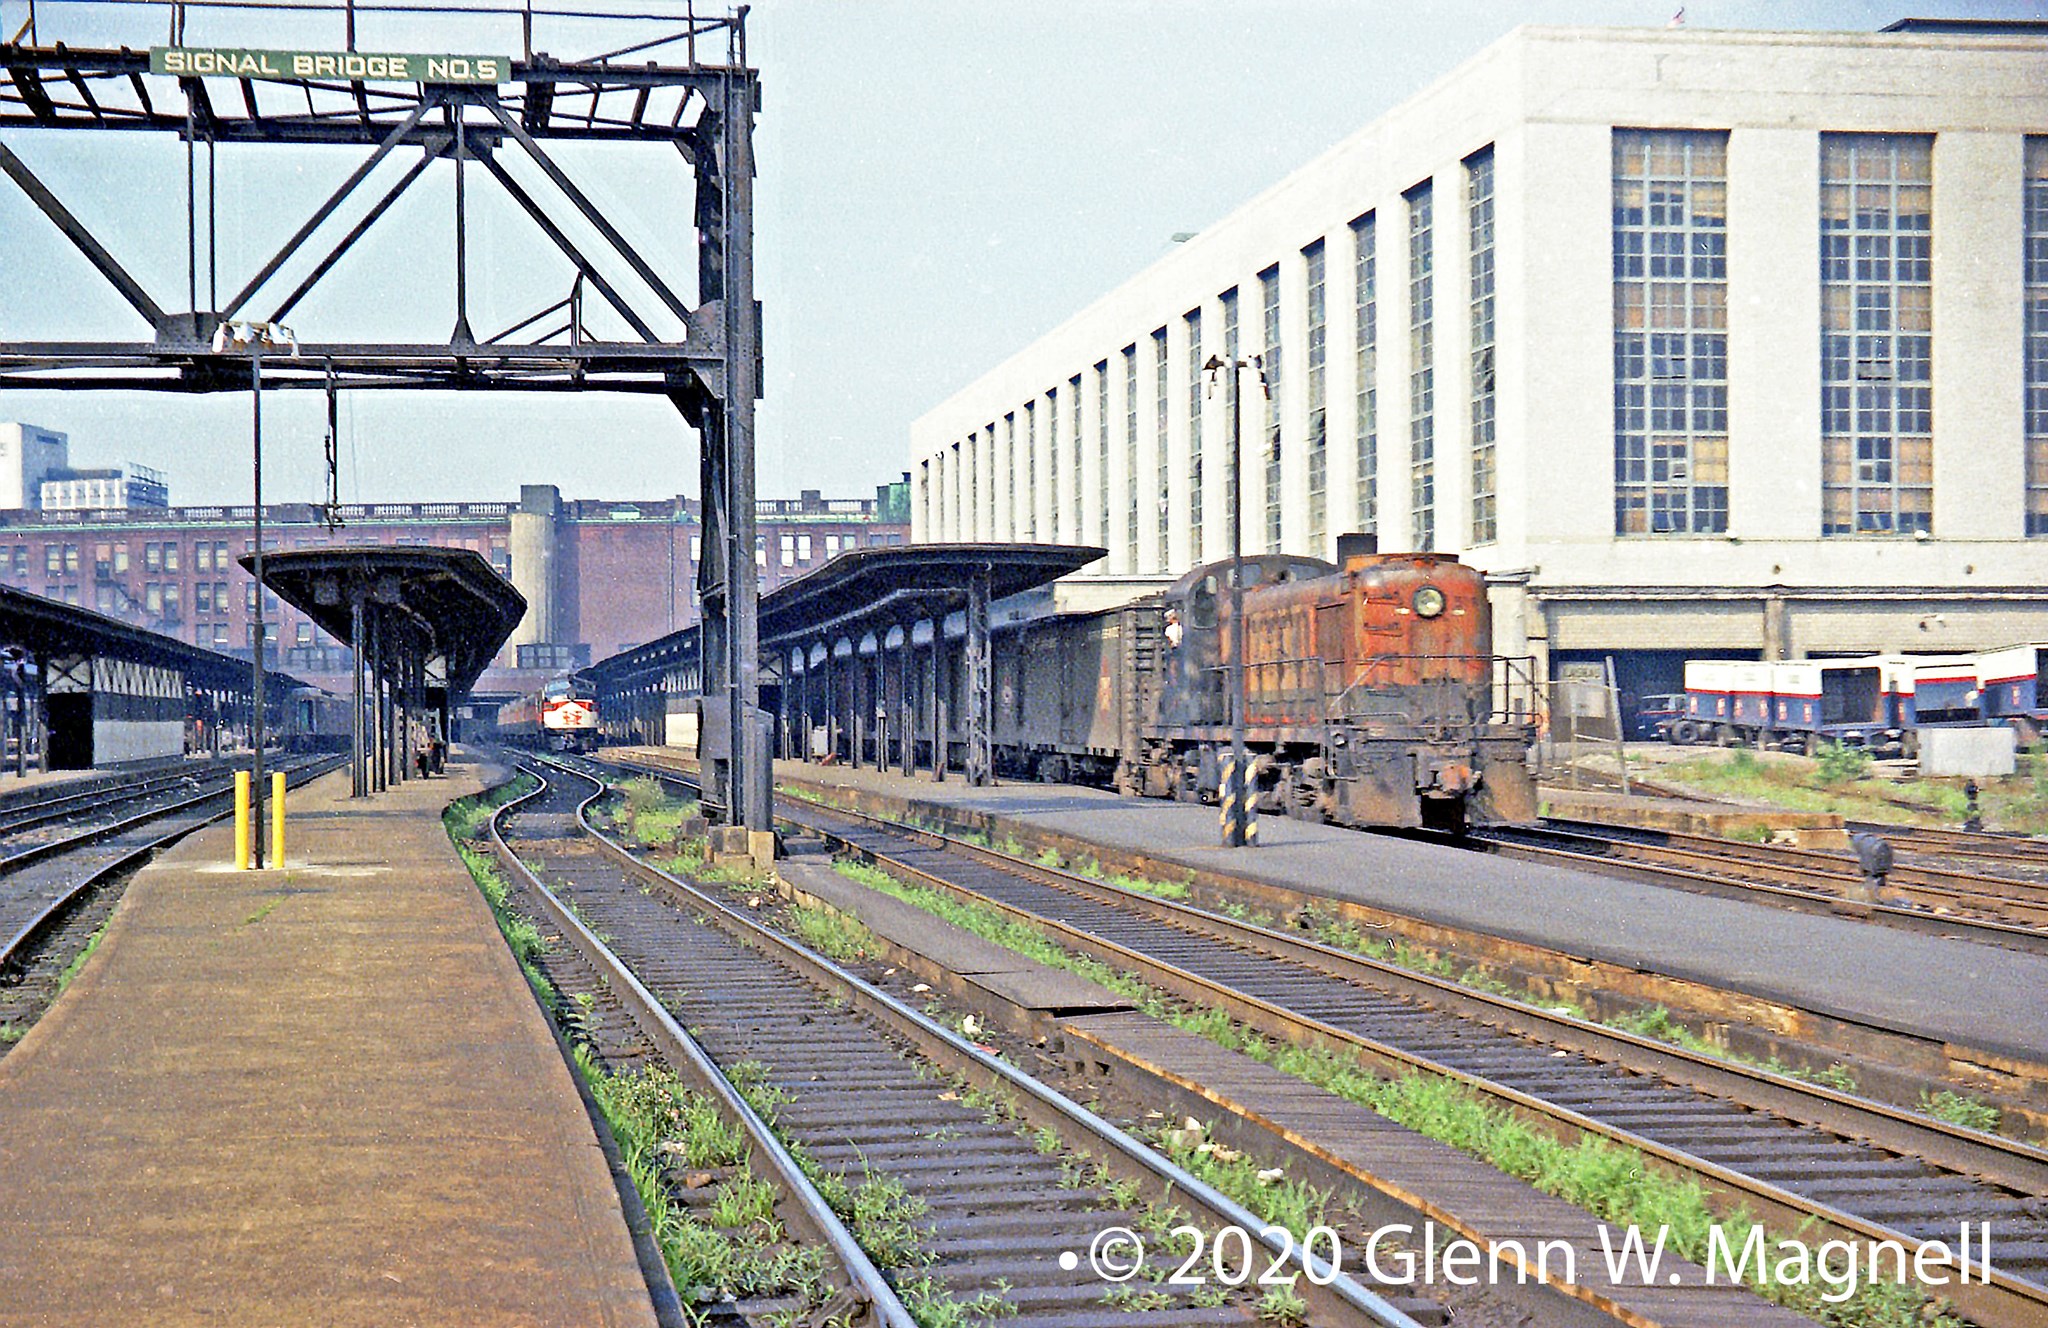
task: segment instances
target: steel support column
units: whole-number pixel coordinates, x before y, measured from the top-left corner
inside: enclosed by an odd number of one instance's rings
[[[906,777],[913,774],[915,768],[914,749],[917,709],[915,703],[913,665],[913,623],[906,619],[901,626],[903,638],[898,660],[899,674],[899,695],[898,728],[900,771]]]
[[[969,784],[978,787],[994,783],[992,751],[992,690],[990,644],[990,596],[991,568],[984,566],[969,574],[964,650],[966,725],[965,773]]]
[[[944,663],[944,616],[940,615],[932,620],[932,638],[930,647],[929,678],[930,723],[932,740],[932,781],[943,782],[949,755],[947,739],[947,710],[944,692],[947,678]]]
[[[366,796],[365,765],[364,682],[363,675],[365,614],[361,586],[352,588],[350,599],[352,628],[350,640],[352,663],[352,701],[351,746],[352,797]]]

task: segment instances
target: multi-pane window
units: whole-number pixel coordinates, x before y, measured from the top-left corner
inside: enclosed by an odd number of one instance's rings
[[[1410,343],[1411,543],[1416,552],[1432,551],[1435,544],[1434,499],[1434,461],[1433,212],[1432,183],[1425,182],[1404,193],[1408,214],[1408,266]]]
[[[1038,539],[1036,501],[1039,454],[1038,449],[1037,414],[1034,402],[1026,402],[1023,407],[1024,458],[1023,467],[1025,487],[1022,510],[1023,518],[1019,539],[1029,542]]]
[[[1021,463],[1021,452],[1017,445],[1016,417],[1013,411],[1004,416],[1004,443],[1010,477],[1010,500],[1007,513],[1009,529],[1008,537],[1014,540],[1023,538],[1024,522],[1019,519],[1020,507],[1028,502],[1028,494]]]
[[[1072,498],[1070,527],[1073,541],[1079,543],[1087,539],[1084,530],[1084,444],[1081,400],[1083,375],[1077,374],[1069,378],[1066,398],[1068,405],[1068,434],[1071,440],[1071,480]]]
[[[1058,392],[1056,388],[1048,390],[1044,405],[1048,475],[1048,491],[1050,515],[1048,536],[1051,542],[1058,543],[1061,537],[1063,497],[1059,481],[1061,448],[1059,430]]]
[[[989,420],[989,424],[981,432],[981,439],[975,442],[975,458],[967,466],[967,494],[975,506],[975,535],[981,539],[995,539],[995,420]],[[981,511],[981,478],[988,477],[989,511]]]
[[[1931,249],[1931,138],[1911,135],[1827,134],[1821,137],[1821,250],[1823,535],[1931,533],[1932,521]]]
[[[1259,273],[1263,318],[1264,346],[1262,369],[1265,382],[1265,403],[1263,441],[1265,456],[1266,545],[1268,552],[1280,552],[1282,539],[1282,473],[1280,384],[1281,320],[1279,270],[1277,264]]]
[[[974,435],[970,432],[965,441],[954,445],[952,461],[952,496],[950,538],[957,540],[972,538],[971,529],[973,510],[969,496],[967,472],[971,468],[974,449],[976,445]]]
[[[1106,549],[1110,546],[1111,530],[1110,497],[1111,493],[1109,381],[1109,366],[1106,360],[1095,364],[1097,392],[1097,412],[1099,439],[1098,495],[1099,503],[1099,545]]]
[[[1465,161],[1470,252],[1471,528],[1473,545],[1497,540],[1495,253],[1494,249],[1494,165],[1491,146]]]
[[[1307,405],[1308,549],[1320,556],[1325,546],[1327,530],[1327,491],[1326,366],[1327,344],[1325,242],[1319,239],[1303,249],[1306,317],[1305,359],[1305,382]]]
[[[1189,458],[1188,467],[1188,510],[1190,562],[1195,565],[1203,563],[1203,460],[1202,403],[1205,384],[1203,366],[1202,311],[1198,308],[1187,312],[1184,316],[1188,360],[1187,365]]]
[[[1613,193],[1615,506],[1617,534],[1723,533],[1728,525],[1726,133],[1617,130],[1613,138]]]
[[[1126,541],[1128,552],[1128,566],[1134,573],[1138,566],[1139,499],[1138,445],[1139,431],[1138,396],[1138,363],[1137,348],[1134,343],[1123,350],[1125,386],[1126,426],[1124,471],[1128,496],[1126,519]]]
[[[2048,137],[2028,137],[2025,147],[2024,202],[2024,420],[2026,459],[2026,533],[2030,536],[2048,536]]]
[[[1158,486],[1155,571],[1168,571],[1171,476],[1169,448],[1169,400],[1170,394],[1168,329],[1160,326],[1152,335],[1154,368],[1156,482]]]
[[[1223,382],[1226,413],[1236,421],[1240,388],[1240,374],[1237,365],[1240,355],[1239,292],[1234,286],[1219,296],[1223,315]],[[1241,515],[1242,457],[1234,454],[1232,460],[1237,470],[1228,477],[1226,516],[1233,529],[1237,529]],[[1239,440],[1233,440],[1233,449],[1239,448]]]

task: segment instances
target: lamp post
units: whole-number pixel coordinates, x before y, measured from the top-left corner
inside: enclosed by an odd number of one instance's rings
[[[1246,366],[1258,369],[1262,393],[1271,396],[1261,357],[1225,359],[1214,354],[1203,364],[1213,387],[1218,375],[1226,369],[1231,373],[1230,486],[1232,659],[1230,664],[1231,754],[1223,773],[1220,819],[1224,847],[1256,846],[1257,829],[1248,780],[1246,741],[1247,698],[1243,596],[1241,433],[1242,397],[1238,377]]]
[[[263,609],[262,425],[261,421],[262,359],[265,349],[287,349],[293,358],[299,353],[296,338],[290,329],[270,323],[224,322],[216,328],[211,346],[216,353],[247,349],[250,356],[252,397],[252,573],[254,580],[252,616],[252,703],[250,731],[252,763],[252,866],[259,870],[264,867],[265,821],[264,723],[267,637]]]

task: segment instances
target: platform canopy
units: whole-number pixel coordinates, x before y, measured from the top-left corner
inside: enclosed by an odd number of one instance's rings
[[[1043,585],[1101,559],[1107,551],[1099,547],[1038,544],[952,543],[864,548],[844,554],[761,597],[758,629],[763,650],[892,626],[911,620],[942,619],[967,607],[971,580],[985,573],[987,597],[995,600]]]
[[[430,639],[430,651],[444,661],[446,689],[452,697],[466,693],[508,639],[527,611],[526,599],[473,550],[431,547],[356,546],[265,552],[262,581],[336,639],[354,648],[355,606],[359,602],[400,619]],[[240,564],[253,571],[254,554],[242,556]]]
[[[86,609],[10,587],[0,586],[0,645],[20,647],[45,662],[53,657],[108,658],[178,670],[195,687],[245,694],[250,686],[250,663],[239,658],[180,641],[175,638]],[[296,679],[274,672],[270,675],[281,689],[299,685]]]

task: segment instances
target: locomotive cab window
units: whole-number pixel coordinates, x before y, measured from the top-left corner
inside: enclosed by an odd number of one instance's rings
[[[1213,574],[1202,577],[1189,594],[1189,614],[1191,626],[1202,629],[1213,629],[1217,623],[1217,578]]]

